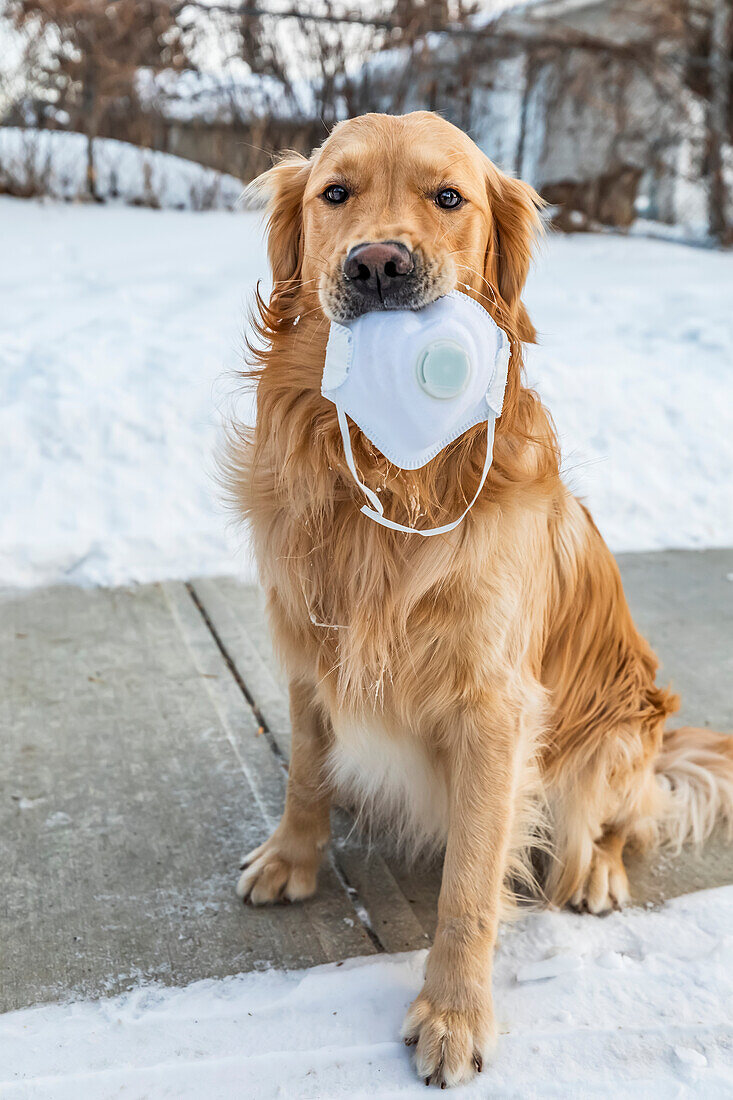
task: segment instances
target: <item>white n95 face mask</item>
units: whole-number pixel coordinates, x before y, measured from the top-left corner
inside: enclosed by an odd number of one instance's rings
[[[335,404],[348,468],[370,503],[360,510],[375,522],[394,530],[427,536],[449,532],[460,524],[477,499],[486,480],[492,461],[495,420],[501,415],[510,351],[508,338],[479,303],[461,292],[453,291],[418,311],[403,310],[369,312],[350,322],[331,324],[321,385],[322,395]],[[352,452],[347,416],[351,418],[388,460],[405,471],[421,468],[452,442],[478,423],[487,423],[487,453],[478,489],[462,516],[440,527],[420,530],[385,519],[380,497],[359,479]]]

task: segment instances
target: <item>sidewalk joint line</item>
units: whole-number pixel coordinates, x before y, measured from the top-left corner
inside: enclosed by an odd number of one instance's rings
[[[252,711],[274,755],[287,775],[288,771],[288,764],[282,753],[262,712],[257,705],[203,604],[195,590],[193,583],[186,581],[185,587],[218,649],[227,667],[245,700]],[[351,885],[331,845],[328,855],[329,862],[361,926],[378,953],[387,953],[385,948],[374,929],[366,906],[356,889]]]
[[[185,586],[194,604],[199,612],[232,676],[253,713],[272,751],[286,774],[288,770],[288,764],[274,738],[266,720],[242,678],[240,673],[229,653],[191,582],[185,582]]]

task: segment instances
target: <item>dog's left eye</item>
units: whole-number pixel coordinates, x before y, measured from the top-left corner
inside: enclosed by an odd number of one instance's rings
[[[447,209],[455,209],[461,205],[464,201],[462,196],[455,188],[446,188],[438,192],[435,199],[436,203],[440,208]]]
[[[334,184],[327,187],[322,194],[323,198],[330,203],[335,204],[341,204],[346,201],[349,196],[348,190],[340,185]]]

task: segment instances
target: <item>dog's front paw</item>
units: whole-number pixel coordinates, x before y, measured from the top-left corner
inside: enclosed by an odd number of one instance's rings
[[[261,905],[275,903],[285,903],[307,898],[315,892],[321,852],[316,849],[311,856],[296,855],[288,844],[276,835],[249,853],[242,865],[242,872],[236,888],[237,895],[242,898],[245,904]]]
[[[415,1061],[418,1074],[426,1083],[439,1085],[443,1088],[465,1082],[482,1071],[484,1059],[491,1053],[494,1043],[494,1028],[490,1002],[481,1010],[461,1010],[443,1008],[423,991],[411,1005],[402,1028],[402,1036],[408,1046],[416,1046]]]

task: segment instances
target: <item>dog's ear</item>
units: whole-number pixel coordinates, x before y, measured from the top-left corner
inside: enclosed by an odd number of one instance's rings
[[[311,171],[311,162],[300,154],[289,151],[273,167],[258,177],[250,184],[245,193],[245,202],[251,206],[266,206],[268,213],[268,253],[274,281],[273,295],[279,295],[291,289],[294,281],[300,279],[303,257],[303,215],[302,208],[304,191]]]
[[[490,285],[497,288],[508,313],[508,320],[520,341],[534,342],[536,333],[521,298],[538,237],[542,230],[540,212],[546,203],[528,183],[512,178],[499,171],[492,163],[487,161],[486,183],[489,203],[493,220],[486,249],[484,277]]]

